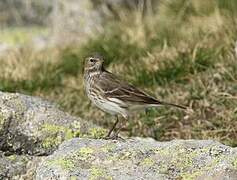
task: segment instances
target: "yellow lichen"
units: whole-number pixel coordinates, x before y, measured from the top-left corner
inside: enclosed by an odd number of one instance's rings
[[[7,156],[8,159],[12,161],[16,160],[17,156],[13,154],[14,155]]]
[[[81,123],[79,121],[75,121],[72,123],[72,127],[76,129],[80,130],[81,126]]]
[[[112,180],[113,178],[107,174],[105,170],[99,167],[92,167],[90,171],[90,175],[89,180],[103,179],[108,180]]]
[[[114,144],[107,144],[103,146],[100,148],[101,151],[106,153],[110,151],[113,151],[116,147],[116,145]]]
[[[60,136],[54,137],[50,137],[52,136],[45,138],[42,143],[42,147],[48,149],[52,147],[58,146],[62,141],[62,138]]]
[[[107,159],[111,161],[115,161],[118,162],[116,161],[130,160],[136,156],[136,152],[135,151],[131,151],[127,150],[129,151],[121,152],[118,154],[116,153],[112,155]]]
[[[123,153],[122,154],[122,155],[118,158],[122,160],[134,158],[135,157],[137,153],[135,151],[131,150],[132,151],[127,151]]]
[[[88,137],[99,139],[97,138],[101,138],[105,136],[107,131],[105,129],[98,127],[93,127],[95,128],[90,128],[88,133]]]
[[[0,114],[0,131],[1,131],[3,127],[5,122],[5,118]]]
[[[185,173],[181,174],[181,177],[179,178],[186,180],[193,180],[202,175],[204,173],[201,171],[202,170],[191,173]]]
[[[170,148],[172,147],[164,148],[159,148],[154,150],[155,153],[163,157],[167,157],[169,164],[163,164],[164,168],[161,171],[165,173],[170,165],[174,166],[174,167],[180,171],[180,177],[182,177],[182,179],[194,179],[199,176],[203,174],[204,172],[209,170],[216,166],[222,159],[222,155],[216,157],[212,159],[212,161],[204,166],[200,169],[195,169],[191,171],[188,170],[192,170],[195,165],[195,157],[197,157],[202,154],[208,152],[212,147],[199,148],[195,149],[191,149],[187,148],[177,145],[177,146]]]
[[[58,158],[60,159],[48,160],[47,165],[50,166],[58,166],[64,170],[70,170],[75,167],[75,166],[72,160],[65,158]]]
[[[145,158],[141,163],[142,166],[153,166],[155,163],[155,161],[150,158]]]
[[[83,156],[89,156],[95,151],[91,148],[87,147],[83,147],[79,150],[79,154]]]
[[[159,166],[159,172],[162,174],[168,173],[167,172],[169,168],[167,164],[163,163],[162,162]]]
[[[236,170],[237,168],[237,158],[236,156],[232,163],[233,166]]]
[[[70,180],[77,180],[79,178],[76,176],[72,176],[71,175]]]
[[[41,126],[42,135],[43,134],[47,135],[47,137],[43,140],[42,145],[42,147],[47,148],[53,147],[59,145],[63,140],[67,140],[72,138],[77,137],[79,136],[80,132],[79,130],[75,131],[72,130],[72,129],[62,126],[50,124],[45,124]]]
[[[158,149],[154,149],[154,151],[157,155],[158,154],[162,156],[166,156],[170,154],[169,149],[167,148],[156,148]]]

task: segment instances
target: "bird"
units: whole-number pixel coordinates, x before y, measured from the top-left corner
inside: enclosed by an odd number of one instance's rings
[[[116,116],[116,120],[112,127],[104,138],[109,139],[118,139],[119,137],[118,135],[122,127],[122,123],[117,129],[118,130],[114,132],[118,123],[120,122],[119,115],[123,117],[126,120],[128,120],[129,116],[133,111],[137,110],[146,109],[150,107],[171,106],[182,109],[187,109],[187,107],[171,103],[160,101],[144,92],[133,85],[123,80],[114,74],[106,70],[104,66],[104,58],[98,54],[86,57],[84,64],[84,85],[86,94],[92,103],[102,110],[112,115]]]

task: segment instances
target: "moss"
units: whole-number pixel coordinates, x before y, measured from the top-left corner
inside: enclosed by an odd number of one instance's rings
[[[112,180],[113,178],[107,174],[107,172],[103,169],[99,167],[92,167],[90,170],[90,175],[89,180],[94,180],[98,179],[102,178],[100,179]]]
[[[88,137],[94,138],[98,139],[104,137],[105,136],[107,131],[105,129],[98,127],[93,127],[95,128],[90,128],[88,133]]]
[[[72,138],[77,137],[80,135],[80,131],[78,130],[75,131],[67,127],[65,127],[57,125],[47,124],[43,124],[45,125],[41,126],[41,131],[42,133],[47,135],[47,137],[43,140],[42,145],[42,147],[47,148],[53,147],[59,145],[63,140],[67,140]]]
[[[48,160],[47,165],[50,166],[58,166],[64,170],[70,170],[74,168],[75,166],[72,160],[68,158],[58,158],[60,159]]]

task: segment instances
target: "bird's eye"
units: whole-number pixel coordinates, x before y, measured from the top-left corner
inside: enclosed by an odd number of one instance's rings
[[[93,62],[94,62],[96,61],[92,58],[88,61]]]

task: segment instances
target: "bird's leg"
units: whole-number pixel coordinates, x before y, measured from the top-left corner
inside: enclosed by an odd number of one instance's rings
[[[121,120],[118,128],[116,131],[116,132],[113,133],[115,134],[111,135],[113,136],[109,138],[114,139],[116,140],[118,139],[125,140],[123,138],[118,136],[119,133],[123,127],[123,120],[121,123]],[[127,118],[126,119],[127,121]]]
[[[119,119],[117,115],[116,117],[116,121],[108,133],[106,137],[107,138],[108,138],[112,135],[111,134],[116,127],[119,121]]]
[[[112,139],[116,139],[117,140],[119,138],[123,140],[124,139],[118,136],[118,135],[123,126],[121,122],[120,125],[116,132],[115,132],[111,138]]]
[[[148,115],[148,109],[146,107],[145,112],[145,114]]]

